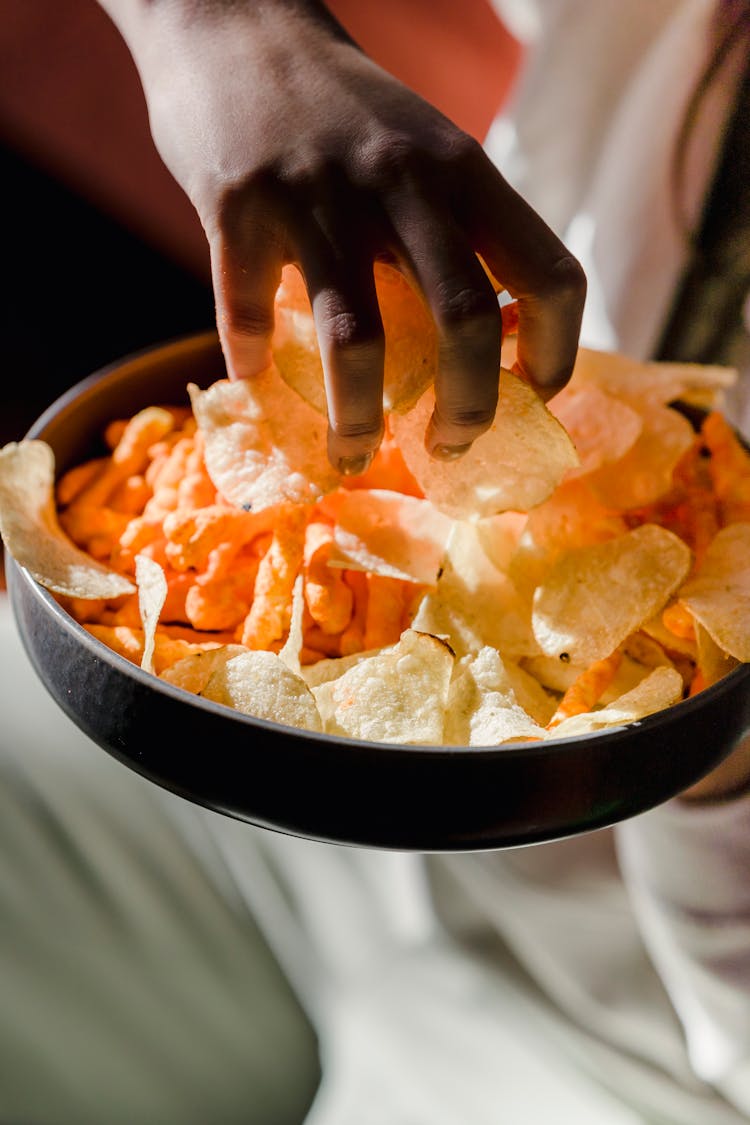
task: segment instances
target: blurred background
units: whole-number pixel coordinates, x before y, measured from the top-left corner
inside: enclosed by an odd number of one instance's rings
[[[19,439],[44,408],[67,388],[105,364],[142,347],[214,326],[206,241],[193,208],[162,163],[152,143],[139,78],[124,41],[96,0],[2,0],[0,28],[0,171],[4,191],[2,324],[4,359],[1,390],[0,443]],[[333,0],[328,6],[372,57],[481,141],[511,86],[520,60],[520,46],[498,20],[489,0],[376,0]]]

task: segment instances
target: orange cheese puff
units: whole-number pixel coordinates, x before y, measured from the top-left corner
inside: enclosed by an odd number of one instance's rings
[[[127,426],[128,422],[127,418],[113,420],[107,425],[104,431],[103,437],[106,444],[110,451],[114,450],[120,441]]]
[[[703,455],[703,446],[701,440],[697,440],[679,462],[674,471],[675,482],[683,487],[685,495],[681,506],[683,513],[683,537],[694,552],[694,567],[700,563],[708,547],[719,529],[719,511],[707,460]]]
[[[270,547],[260,562],[255,585],[253,601],[243,627],[241,642],[251,649],[269,649],[273,643],[281,640],[289,632],[293,586],[303,562],[305,529],[310,511],[305,505],[285,505],[279,509]]]
[[[547,729],[552,729],[565,719],[575,715],[587,713],[591,711],[613,680],[622,660],[622,652],[617,649],[607,657],[595,662],[579,675],[563,695],[556,711],[547,725]]]
[[[216,648],[227,642],[219,639],[197,642],[170,636],[161,630],[157,630],[154,648],[154,669],[157,675],[181,659],[194,653]],[[93,635],[115,652],[140,666],[144,645],[144,634],[142,629],[123,626],[109,626],[92,624],[84,627]]]
[[[144,471],[148,462],[146,450],[160,434],[172,427],[172,416],[159,408],[147,408],[129,420],[110,459],[105,462],[87,485],[80,490],[72,502],[61,514],[61,522],[73,540],[93,554],[89,541],[96,535],[96,557],[104,557],[102,535],[118,540],[126,524],[122,522],[118,529],[114,518],[107,520],[107,516],[122,520],[122,514],[108,511],[107,504],[111,495],[120,484],[130,476]]]
[[[235,553],[259,534],[266,531],[272,522],[272,517],[265,514],[246,512],[241,509],[214,505],[194,511],[177,510],[166,515],[163,522],[163,528],[167,541],[166,554],[170,564],[175,570],[182,571],[190,569],[202,571],[207,567],[210,553],[221,544],[231,543]]]
[[[185,475],[178,485],[177,507],[191,509],[203,508],[214,504],[216,500],[216,489],[208,474],[203,457],[203,442],[201,433],[197,433],[194,440],[194,446],[187,459]]]
[[[115,490],[110,500],[110,506],[113,510],[132,515],[140,515],[152,495],[152,491],[145,478],[142,474],[134,474],[121,483]]]
[[[325,634],[333,635],[340,634],[348,625],[352,616],[354,600],[352,589],[345,583],[342,569],[329,567],[329,561],[335,545],[333,529],[329,523],[319,521],[309,523],[306,530],[304,555],[305,601],[311,617]]]
[[[303,631],[304,649],[317,652],[318,658],[325,657],[332,658],[341,656],[341,638],[327,633],[318,626],[312,622],[308,622]]]
[[[126,513],[116,512],[107,507],[89,505],[77,500],[59,514],[59,522],[72,540],[89,553],[100,559],[108,556],[115,548],[129,521],[129,517]]]
[[[223,546],[212,552],[207,570],[196,578],[192,577],[190,588],[185,600],[186,617],[197,630],[233,630],[244,621],[252,603],[260,560],[253,555],[243,554],[223,564],[222,557]]]
[[[340,643],[342,656],[348,655],[365,650],[365,631],[369,598],[369,590],[368,577],[365,572],[350,570],[344,570],[344,581],[352,591],[354,604],[351,621],[342,634]]]
[[[696,695],[707,686],[704,675],[701,670],[696,668],[695,672],[690,683],[689,690],[689,697]]]
[[[111,565],[122,573],[134,573],[135,565],[135,556],[158,542],[164,542],[164,535],[160,521],[149,520],[140,515],[130,519],[120,536],[117,545],[113,551]]]
[[[401,624],[405,605],[404,588],[406,584],[400,579],[372,574],[369,577],[369,596],[367,606],[364,639],[365,650],[378,648],[395,643],[399,640],[402,631]]]
[[[711,412],[703,422],[702,433],[710,455],[710,470],[716,493],[719,498],[722,524],[726,525],[736,522],[750,521],[750,456],[741,443],[724,416],[718,412]]]
[[[675,602],[664,609],[662,613],[662,620],[665,627],[676,636],[688,640],[695,641],[696,637],[693,617],[689,610],[683,603]]]
[[[88,486],[106,463],[107,458],[96,458],[85,462],[67,471],[58,481],[56,487],[56,500],[58,507],[67,507],[83,489]]]
[[[57,601],[75,620],[82,624],[101,620],[102,615],[107,611],[109,603],[103,599],[88,599],[68,597],[61,595],[55,595]]]

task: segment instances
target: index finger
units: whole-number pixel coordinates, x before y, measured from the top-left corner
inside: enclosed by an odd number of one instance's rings
[[[258,222],[238,223],[235,228],[226,223],[209,234],[212,280],[216,306],[216,323],[230,379],[249,378],[268,367],[272,359],[271,344],[274,326],[274,304],[285,260],[281,230],[277,226]]]
[[[517,364],[520,373],[535,386],[542,398],[548,399],[563,387],[571,376],[577,352],[586,291],[586,277],[581,265],[541,217],[504,179],[483,153],[486,165],[472,181],[474,191],[466,220],[475,244],[492,271],[517,301],[519,318]]]

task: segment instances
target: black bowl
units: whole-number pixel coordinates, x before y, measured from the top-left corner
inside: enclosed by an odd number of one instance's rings
[[[569,836],[613,824],[658,805],[695,782],[724,759],[750,726],[750,665],[742,665],[700,695],[624,728],[581,737],[484,749],[390,745],[312,734],[238,714],[155,679],[92,638],[24,569],[8,559],[8,589],[21,638],[39,677],[64,712],[106,752],[151,781],[193,802],[262,827],[317,840],[381,848],[438,852],[502,849]],[[28,433],[52,445],[60,471],[89,456],[106,422],[156,402],[187,403],[186,385],[192,381],[204,386],[226,374],[217,338],[210,333],[172,342],[127,358],[86,379],[51,406]]]

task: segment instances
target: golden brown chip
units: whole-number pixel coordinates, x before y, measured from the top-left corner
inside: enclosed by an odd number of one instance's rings
[[[587,666],[607,656],[645,621],[654,616],[685,579],[691,564],[691,551],[677,536],[659,526],[648,524],[607,542],[569,552],[558,559],[534,594],[532,621],[534,634],[543,653]]]
[[[736,523],[723,528],[716,536],[706,552],[699,571],[686,582],[679,591],[680,602],[686,606],[724,652],[743,662],[750,661],[750,523]]]
[[[544,737],[545,731],[521,706],[504,663],[497,650],[487,646],[478,653],[465,656],[457,661],[449,693],[443,742],[449,745],[478,746],[491,746],[513,741],[537,740]]]
[[[548,733],[548,738],[564,738],[577,736],[637,721],[660,710],[668,708],[681,700],[683,696],[683,679],[675,669],[667,667],[657,667],[630,691],[602,709],[572,716],[551,729]]]
[[[322,723],[313,696],[302,678],[290,669],[278,655],[265,651],[246,651],[224,662],[219,661],[202,693],[202,697],[255,717],[310,731],[321,731]]]
[[[439,639],[408,629],[397,644],[359,661],[337,678],[312,688],[327,733],[373,741],[413,744],[438,744],[442,742],[445,713],[454,658],[450,648]]]
[[[283,503],[310,504],[336,487],[340,478],[327,459],[327,421],[285,383],[273,366],[250,379],[220,380],[204,391],[192,384],[188,387],[195,415],[205,443],[205,463],[212,481],[224,498],[241,508],[255,512]]]
[[[55,459],[51,447],[40,440],[26,440],[19,443],[12,442],[0,449],[0,535],[6,549],[18,564],[26,568],[35,580],[50,591],[72,598],[109,600],[135,592],[135,587],[129,579],[98,562],[75,546],[60,527],[55,509],[54,492]]]
[[[141,667],[146,671],[154,673],[153,659],[154,655],[156,630],[168,590],[166,576],[161,566],[147,555],[139,554],[135,558],[136,581],[138,592],[138,605],[144,636],[144,648],[141,660]]]
[[[445,462],[432,459],[424,447],[425,432],[435,404],[434,391],[429,388],[412,411],[392,420],[393,434],[409,469],[427,498],[439,510],[456,519],[477,519],[508,510],[526,511],[547,498],[568,470],[579,463],[573,444],[564,429],[529,385],[508,370],[501,373],[498,409],[492,427],[474,442],[471,448],[459,461]]]

